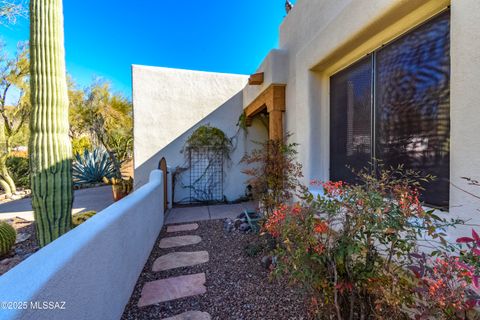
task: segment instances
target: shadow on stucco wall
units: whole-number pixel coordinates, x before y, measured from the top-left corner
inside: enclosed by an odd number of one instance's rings
[[[171,172],[180,167],[187,167],[186,159],[182,151],[189,136],[199,127],[207,124],[211,126],[216,127],[223,131],[227,137],[232,138],[234,149],[230,155],[230,160],[224,163],[224,170],[223,193],[228,201],[232,201],[244,196],[247,176],[241,172],[246,167],[239,162],[245,154],[256,148],[255,142],[267,140],[268,136],[268,131],[261,119],[254,119],[251,126],[247,128],[247,134],[237,126],[238,120],[243,111],[243,99],[242,92],[239,92],[232,97],[190,128],[152,156],[147,160],[137,166],[135,170],[135,188],[138,188],[147,182],[149,172],[158,168],[159,161],[164,157]],[[174,189],[174,203],[183,201],[189,198],[191,192],[185,186],[189,184],[189,172],[188,169],[176,178]],[[169,121],[169,119],[162,119],[162,121]]]

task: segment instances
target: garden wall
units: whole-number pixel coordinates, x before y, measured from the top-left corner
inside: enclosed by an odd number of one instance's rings
[[[241,90],[247,82],[247,76],[186,70],[133,65],[132,70],[134,117],[134,146],[135,188],[141,187],[147,180],[148,172],[158,167],[161,158],[165,157],[171,173],[189,167],[183,149],[188,138],[199,126],[206,125],[216,127],[223,131],[228,138],[232,138],[234,149],[230,155],[230,161],[224,161],[223,193],[229,202],[245,195],[245,188],[248,177],[242,173],[243,165],[239,163],[244,154],[259,146],[252,141],[263,141],[268,138],[268,131],[259,119],[255,119],[248,129],[248,135],[237,127],[237,123],[243,111],[243,95]],[[174,202],[187,202],[190,198],[190,171],[186,170],[180,175],[176,175],[174,189]]]
[[[8,302],[17,303],[16,308],[8,309],[8,305],[1,305],[0,319],[89,319],[116,320],[120,318],[162,227],[164,219],[163,204],[163,187],[162,171],[155,170],[150,173],[149,182],[122,200],[113,204],[79,226],[40,250],[4,275],[0,277],[0,302]],[[39,306],[46,310],[38,310]],[[49,309],[50,306],[58,309]]]

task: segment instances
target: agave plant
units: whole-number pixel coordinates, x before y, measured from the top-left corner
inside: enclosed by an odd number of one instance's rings
[[[73,165],[73,177],[74,183],[78,185],[80,184],[102,182],[103,177],[111,178],[115,176],[115,168],[107,152],[103,149],[98,149],[98,148],[92,151],[85,149],[83,155],[76,153]]]

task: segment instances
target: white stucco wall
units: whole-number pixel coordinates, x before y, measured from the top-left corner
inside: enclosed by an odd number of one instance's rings
[[[243,90],[243,105],[245,109],[257,96],[272,84],[282,84],[288,82],[288,70],[286,67],[288,64],[288,58],[287,51],[284,50],[272,49],[255,72],[264,72],[264,82],[260,85],[247,85]]]
[[[263,141],[267,136],[267,130],[259,120],[254,121],[253,125],[248,130],[248,137],[242,131],[237,134],[238,129],[236,125],[243,110],[243,99],[242,90],[247,81],[248,76],[141,66],[133,66],[134,148],[135,183],[137,187],[145,183],[148,173],[157,167],[161,158],[165,157],[168,165],[173,172],[178,167],[186,167],[185,156],[181,153],[186,141],[196,128],[204,124],[208,124],[221,129],[229,137],[237,136],[234,140],[235,148],[230,156],[231,160],[225,163],[225,170],[223,190],[227,200],[232,201],[244,195],[246,176],[240,171],[245,167],[238,164],[244,154],[255,146],[251,141]],[[187,199],[190,193],[184,186],[189,184],[189,171],[182,174],[174,187],[174,201],[178,202]]]
[[[480,224],[480,217],[477,210],[480,206],[480,200],[467,193],[480,194],[480,188],[470,185],[460,177],[466,176],[480,181],[480,141],[475,137],[480,126],[480,116],[477,105],[480,100],[480,90],[476,89],[480,73],[480,68],[475,68],[480,61],[480,2],[473,0],[374,0],[298,0],[294,8],[286,17],[280,27],[279,48],[273,49],[256,71],[265,73],[265,82],[259,86],[245,86],[242,93],[244,108],[271,83],[286,83],[285,131],[293,133],[292,139],[299,143],[299,159],[304,167],[305,184],[312,179],[329,180],[329,79],[331,75],[443,10],[451,5],[451,109],[450,216],[458,216],[476,224]],[[145,163],[158,148],[148,148],[154,139],[150,136],[139,149],[149,150],[139,156],[140,162]],[[137,88],[134,78],[134,101],[136,90],[163,92],[168,88]],[[468,232],[469,226],[457,229],[456,234]],[[139,103],[146,106],[157,104],[154,100]],[[221,119],[222,111],[212,115],[211,119]],[[139,134],[147,136],[151,130],[143,128]],[[142,83],[148,79],[148,71],[144,72]],[[217,107],[229,99],[216,101]],[[237,104],[230,100],[226,105]],[[153,115],[145,112],[144,118]],[[155,160],[148,167],[154,168]],[[184,128],[172,136],[177,136]],[[233,118],[223,123],[232,122]]]
[[[476,137],[480,122],[480,113],[477,106],[480,99],[480,91],[477,87],[480,74],[480,42],[480,2],[475,0],[373,0],[299,0],[280,26],[280,41],[278,50],[284,54],[286,61],[274,67],[285,69],[276,72],[287,76],[286,97],[285,129],[293,134],[292,139],[299,143],[299,158],[304,167],[305,183],[314,178],[329,180],[329,77],[334,73],[437,13],[451,5],[451,140],[450,179],[452,183],[450,190],[450,217],[459,216],[475,224],[480,224],[480,200],[461,190],[480,195],[480,187],[469,186],[461,177],[465,176],[480,180],[480,140]],[[265,79],[271,79],[271,54],[258,69],[265,72]],[[245,101],[254,99],[255,93],[259,91],[258,86],[247,86],[244,90]],[[470,226],[458,228],[451,237],[469,232]]]
[[[480,114],[479,110],[480,94],[479,86],[480,70],[480,2],[475,0],[453,0],[451,8],[451,117],[450,172],[451,187],[450,192],[450,212],[463,218],[472,219],[469,223],[480,224],[480,200],[467,194],[458,188],[480,196],[480,187],[470,186],[460,177],[470,177],[480,182],[480,140],[478,136],[480,129]],[[469,233],[470,226],[462,228],[459,232]]]
[[[27,320],[88,319],[116,320],[120,318],[129,300],[139,276],[148,258],[163,225],[164,218],[163,205],[163,180],[161,171],[157,170],[151,173],[149,183],[126,197],[98,213],[93,217],[43,248],[0,277],[0,301],[17,303],[13,306],[3,305],[0,314],[0,320],[23,319]],[[52,302],[65,309],[48,309],[48,305],[42,310],[32,308],[31,303],[39,302],[42,308],[44,302]]]

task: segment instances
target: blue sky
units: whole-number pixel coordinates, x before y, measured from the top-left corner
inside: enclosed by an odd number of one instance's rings
[[[65,38],[67,70],[81,87],[88,85],[95,75],[110,80],[115,90],[131,97],[131,64],[138,64],[219,72],[247,74],[253,73],[270,49],[277,46],[279,27],[285,15],[284,0],[172,0],[168,1],[154,0],[138,0],[134,1],[118,0],[64,0]],[[0,26],[0,36],[6,44],[9,51],[13,52],[18,41],[28,40],[29,34],[28,20],[22,19],[17,25],[6,27]]]

